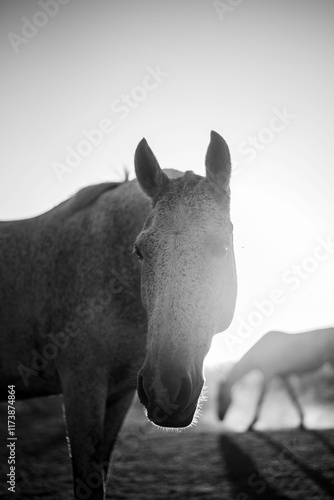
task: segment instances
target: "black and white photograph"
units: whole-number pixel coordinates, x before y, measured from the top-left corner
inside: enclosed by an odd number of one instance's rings
[[[0,0],[1,115],[0,238],[0,499],[11,500],[333,500],[334,496],[334,76],[334,1],[324,0]]]

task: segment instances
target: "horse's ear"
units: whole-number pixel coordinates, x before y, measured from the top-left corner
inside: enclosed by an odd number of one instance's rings
[[[148,195],[154,201],[162,190],[168,185],[169,181],[168,177],[161,169],[156,158],[145,139],[142,139],[137,146],[135,153],[135,170],[138,181],[141,188],[147,196]]]
[[[228,190],[231,173],[231,160],[228,146],[224,139],[217,133],[215,131],[211,131],[210,142],[207,151],[205,161],[206,171],[206,175],[209,180],[213,182],[221,188],[225,190]]]

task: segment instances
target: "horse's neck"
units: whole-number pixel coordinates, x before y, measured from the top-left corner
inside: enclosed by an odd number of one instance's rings
[[[248,359],[247,355],[240,359],[241,360],[234,364],[226,379],[226,382],[230,388],[232,388],[234,384],[242,378],[254,368],[248,361]]]
[[[121,263],[124,272],[131,271],[136,261],[131,255],[132,245],[144,222],[150,208],[148,202],[135,183],[131,181],[103,193],[93,202],[89,202],[87,207],[78,207],[74,212],[70,199],[47,212],[31,219],[0,222],[0,273],[2,277],[2,290],[6,287],[16,289],[18,294],[30,292],[25,280],[17,278],[27,271],[31,274],[38,286],[44,287],[46,282],[52,282],[54,278],[59,282],[69,283],[79,280],[84,280],[88,277],[82,269],[86,269],[88,264],[98,277],[104,275],[105,269],[117,269]],[[63,273],[63,280],[59,277]],[[66,280],[67,275],[71,277]]]

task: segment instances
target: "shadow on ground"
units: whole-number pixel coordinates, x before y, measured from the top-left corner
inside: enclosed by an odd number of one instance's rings
[[[172,499],[209,500],[297,500],[332,500],[334,496],[334,430],[317,430],[303,431],[291,429],[271,431],[236,433],[231,432],[223,433],[221,428],[208,431],[203,426],[198,430],[189,430],[179,434],[160,431],[144,420],[129,419],[124,427],[116,448],[112,466],[112,476],[108,489],[108,500],[168,500]],[[0,471],[1,475],[0,496],[4,500],[16,498],[22,500],[68,500],[73,498],[70,460],[68,454],[61,408],[61,398],[47,398],[17,403],[16,426],[17,441],[16,450],[16,495],[7,492],[6,477],[8,472],[7,423],[7,406],[0,405]]]

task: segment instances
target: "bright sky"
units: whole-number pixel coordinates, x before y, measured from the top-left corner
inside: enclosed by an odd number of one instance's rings
[[[209,361],[214,362],[237,358],[268,330],[277,329],[294,332],[334,324],[333,291],[334,286],[333,165],[333,57],[334,39],[333,26],[334,4],[331,0],[259,1],[154,0],[62,1],[2,0],[0,8],[2,78],[0,219],[26,218],[49,209],[85,185],[103,180],[121,180],[125,164],[133,172],[133,154],[138,141],[145,135],[162,166],[204,173],[204,158],[211,128],[222,134],[230,146],[234,168],[232,182],[232,207],[239,286],[236,316],[228,331],[216,336]],[[95,144],[87,148],[87,135]],[[93,133],[98,126],[103,132]]]

